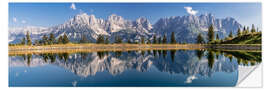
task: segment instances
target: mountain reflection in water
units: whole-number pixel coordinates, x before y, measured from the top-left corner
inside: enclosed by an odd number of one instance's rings
[[[226,73],[237,73],[238,67],[238,65],[246,66],[250,66],[255,65],[261,62],[261,52],[234,51],[221,51],[187,50],[147,50],[145,51],[134,51],[120,52],[122,51],[110,52],[109,51],[90,53],[86,52],[70,53],[51,53],[33,54],[13,55],[9,55],[9,65],[10,69],[18,67],[31,67],[31,68],[44,66],[49,65],[57,66],[73,73],[77,76],[81,78],[93,77],[97,75],[97,73],[104,73],[108,72],[111,76],[119,76],[126,71],[131,73],[130,71],[138,73],[150,72],[154,71],[151,69],[155,68],[158,72],[162,73],[166,73],[170,75],[182,75],[186,76],[185,83],[191,83],[195,79],[202,78],[206,78],[211,79],[212,75],[219,72]],[[237,80],[231,81],[233,87]],[[16,79],[11,79],[10,81],[16,81]],[[136,76],[129,76],[133,78],[136,78]],[[233,77],[237,78],[237,74]],[[9,74],[15,74],[10,72]],[[76,81],[76,83],[81,83],[79,82]],[[198,84],[197,86],[202,86]]]

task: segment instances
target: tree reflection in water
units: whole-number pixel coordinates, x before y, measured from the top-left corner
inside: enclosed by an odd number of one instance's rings
[[[207,59],[208,66],[209,68],[213,68],[217,60],[222,59],[222,57],[225,57],[232,63],[233,60],[236,60],[238,65],[251,66],[261,63],[261,52],[236,51],[231,51],[203,50],[185,50],[187,51],[179,50],[150,50],[142,51],[128,51],[127,52],[117,51],[113,52],[105,51],[96,52],[96,55],[100,61],[104,59],[104,57],[109,57],[106,59],[110,60],[111,58],[115,58],[119,60],[124,60],[125,64],[126,63],[137,65],[133,62],[141,63],[139,59],[145,60],[143,62],[142,60],[143,65],[149,63],[145,61],[151,61],[153,65],[154,64],[159,64],[163,66],[164,64],[166,67],[166,64],[170,66],[170,65],[174,66],[174,63],[177,68],[179,68],[185,66],[184,64],[182,65],[179,64],[185,63],[189,63],[185,61],[196,59],[198,63],[199,62],[203,59]],[[95,56],[94,53],[83,52],[79,52],[77,53],[52,53],[32,54],[28,54],[12,55],[18,57],[22,57],[23,61],[27,60],[26,62],[27,66],[31,66],[31,59],[39,57],[46,63],[52,64],[56,62],[57,60],[62,61],[63,59],[65,63],[73,63],[69,61],[73,55],[77,55],[81,58],[75,58],[75,60],[81,59],[80,60],[80,61],[91,60],[85,62],[91,62]],[[134,60],[136,61],[131,61]]]

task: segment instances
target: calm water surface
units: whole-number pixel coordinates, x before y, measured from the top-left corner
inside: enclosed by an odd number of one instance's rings
[[[233,51],[210,51],[188,50],[147,50],[149,51],[109,52],[94,52],[88,53],[84,52],[72,53],[53,53],[35,54],[31,54],[9,55],[9,86],[235,86],[238,80],[238,66],[250,66],[258,64],[261,62],[261,52]]]

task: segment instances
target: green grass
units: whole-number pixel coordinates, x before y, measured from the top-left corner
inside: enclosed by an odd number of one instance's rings
[[[235,37],[231,39],[226,40],[220,43],[223,44],[261,44],[261,33],[259,32],[257,33],[251,33],[244,35],[240,35],[242,36]]]

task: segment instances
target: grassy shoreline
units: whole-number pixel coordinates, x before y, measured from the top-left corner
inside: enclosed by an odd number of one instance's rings
[[[9,46],[9,54],[14,54],[33,53],[47,53],[54,52],[58,53],[65,52],[88,52],[107,51],[125,51],[144,50],[176,50],[180,49],[185,50],[192,50],[211,49],[218,49],[241,50],[261,50],[261,44],[216,44],[218,45],[208,44],[73,44],[69,43],[71,44],[57,44],[53,45],[35,46],[26,46],[22,45],[14,46]]]

